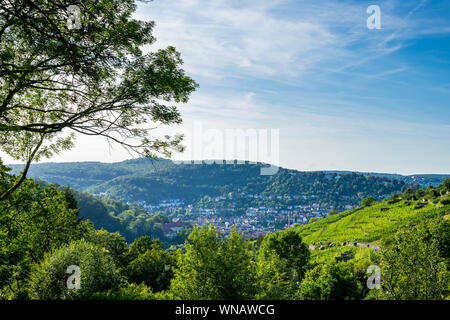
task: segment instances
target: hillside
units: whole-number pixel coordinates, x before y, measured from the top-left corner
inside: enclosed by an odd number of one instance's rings
[[[416,225],[422,221],[438,216],[450,216],[450,198],[445,186],[434,188],[429,187],[426,191],[421,189],[414,195],[407,192],[395,195],[389,198],[366,207],[362,207],[332,215],[308,224],[296,227],[304,240],[311,247],[313,259],[317,262],[322,262],[332,260],[344,253],[349,253],[353,256],[357,254],[370,254],[371,250],[379,248],[382,239],[391,235],[402,229]]]
[[[155,204],[168,199],[181,199],[186,202],[194,204],[204,197],[228,196],[230,192],[234,194],[236,201],[245,202],[248,206],[271,205],[286,205],[293,204],[292,200],[269,198],[279,196],[289,196],[301,198],[303,203],[310,204],[317,203],[332,206],[341,210],[347,205],[354,205],[359,203],[361,199],[367,196],[374,196],[381,199],[395,192],[400,192],[413,185],[400,179],[370,176],[354,173],[303,172],[280,168],[279,172],[272,176],[261,176],[259,172],[262,164],[211,164],[175,164],[168,160],[161,159],[152,161],[145,159],[136,159],[112,164],[95,162],[71,163],[48,163],[31,165],[29,177],[36,178],[96,194],[103,194],[113,199],[129,202],[144,202],[148,204]],[[17,173],[21,167],[14,164],[12,172]],[[250,200],[246,195],[259,195]]]
[[[368,207],[355,209],[324,218],[318,221],[308,224],[300,226],[299,229],[306,242],[312,244],[338,243],[347,242],[371,243],[377,241],[385,235],[392,233],[411,224],[415,224],[421,220],[434,216],[440,213],[450,213],[450,206],[427,204],[423,206],[418,205],[422,201],[407,201],[403,200],[394,204],[389,204],[389,200],[385,200]]]
[[[68,194],[69,198],[73,197],[79,211],[78,215],[79,219],[91,221],[96,229],[104,229],[111,233],[118,232],[130,243],[135,239],[145,235],[160,239],[166,246],[183,243],[184,239],[183,236],[172,238],[167,237],[162,226],[172,220],[167,216],[159,214],[149,214],[145,209],[140,206],[94,195],[67,187],[62,187],[57,184],[52,184],[42,180],[36,180],[41,186],[45,187],[54,186]]]

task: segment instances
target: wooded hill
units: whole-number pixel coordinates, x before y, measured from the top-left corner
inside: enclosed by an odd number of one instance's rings
[[[266,196],[287,195],[307,197],[306,203],[312,202],[325,203],[336,206],[359,203],[362,198],[369,196],[384,197],[395,192],[401,192],[413,185],[400,179],[390,179],[386,177],[366,175],[354,173],[318,172],[303,172],[281,168],[274,176],[260,176],[261,164],[175,164],[171,161],[162,159],[151,161],[147,159],[137,159],[109,164],[96,162],[66,163],[45,163],[32,165],[28,176],[96,194],[104,193],[110,198],[129,202],[140,201],[155,203],[167,199],[181,199],[190,203],[194,203],[206,196],[214,197],[228,195],[231,191],[236,196],[251,194]],[[262,205],[287,204],[280,201],[247,200],[248,205]],[[17,173],[22,166],[12,165],[13,173]]]

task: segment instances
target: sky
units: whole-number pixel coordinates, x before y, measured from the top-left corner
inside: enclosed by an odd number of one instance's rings
[[[187,104],[178,105],[185,122],[176,128],[160,128],[156,135],[179,130],[192,132],[201,124],[205,130],[247,129],[279,130],[279,148],[278,165],[299,170],[344,170],[409,174],[420,173],[450,173],[450,1],[414,0],[382,1],[216,0],[155,0],[148,3],[140,3],[135,16],[139,19],[156,21],[155,34],[157,42],[146,50],[154,50],[173,45],[181,52],[185,70],[200,86]],[[92,161],[113,162],[129,159],[130,155],[119,147],[112,149],[102,138],[78,137],[74,148],[46,161]],[[369,5],[376,5],[380,7],[381,29],[367,28],[367,19],[372,15],[366,12]],[[176,159],[193,158],[192,149]],[[224,158],[233,158],[233,154],[225,154]]]

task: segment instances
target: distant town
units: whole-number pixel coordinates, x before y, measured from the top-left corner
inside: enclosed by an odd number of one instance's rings
[[[230,235],[230,230],[234,227],[239,231],[243,233],[245,238],[255,238],[273,232],[323,218],[331,212],[336,213],[360,207],[358,197],[344,197],[350,203],[337,208],[331,205],[320,203],[267,206],[261,205],[242,208],[238,207],[231,196],[223,196],[213,197],[205,196],[201,205],[188,203],[180,199],[171,199],[163,200],[156,204],[149,204],[142,200],[131,203],[141,206],[150,214],[160,213],[171,218],[172,222],[163,224],[165,235],[169,238],[173,238],[179,233],[189,229],[195,225],[214,224],[217,230],[226,235]],[[236,197],[281,202],[286,199],[297,203],[319,198],[317,195],[306,196],[302,195],[266,195],[239,193]],[[107,197],[108,193],[101,193],[97,196]],[[382,195],[377,198],[381,199],[390,195]]]

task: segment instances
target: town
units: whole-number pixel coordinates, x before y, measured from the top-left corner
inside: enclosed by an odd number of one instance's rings
[[[355,197],[345,197],[348,203],[339,207],[320,202],[318,195],[270,195],[248,194],[241,192],[239,193],[214,197],[206,196],[196,203],[187,203],[181,199],[170,199],[162,200],[156,204],[150,204],[143,200],[132,202],[142,207],[150,214],[158,213],[170,217],[172,222],[163,224],[165,235],[169,238],[173,238],[180,232],[187,230],[196,225],[214,224],[217,230],[228,236],[233,227],[244,234],[244,238],[256,238],[265,234],[321,219],[330,213],[337,213],[359,207],[359,199]],[[251,205],[255,203],[272,203],[269,205]],[[108,194],[101,194],[102,197]]]

